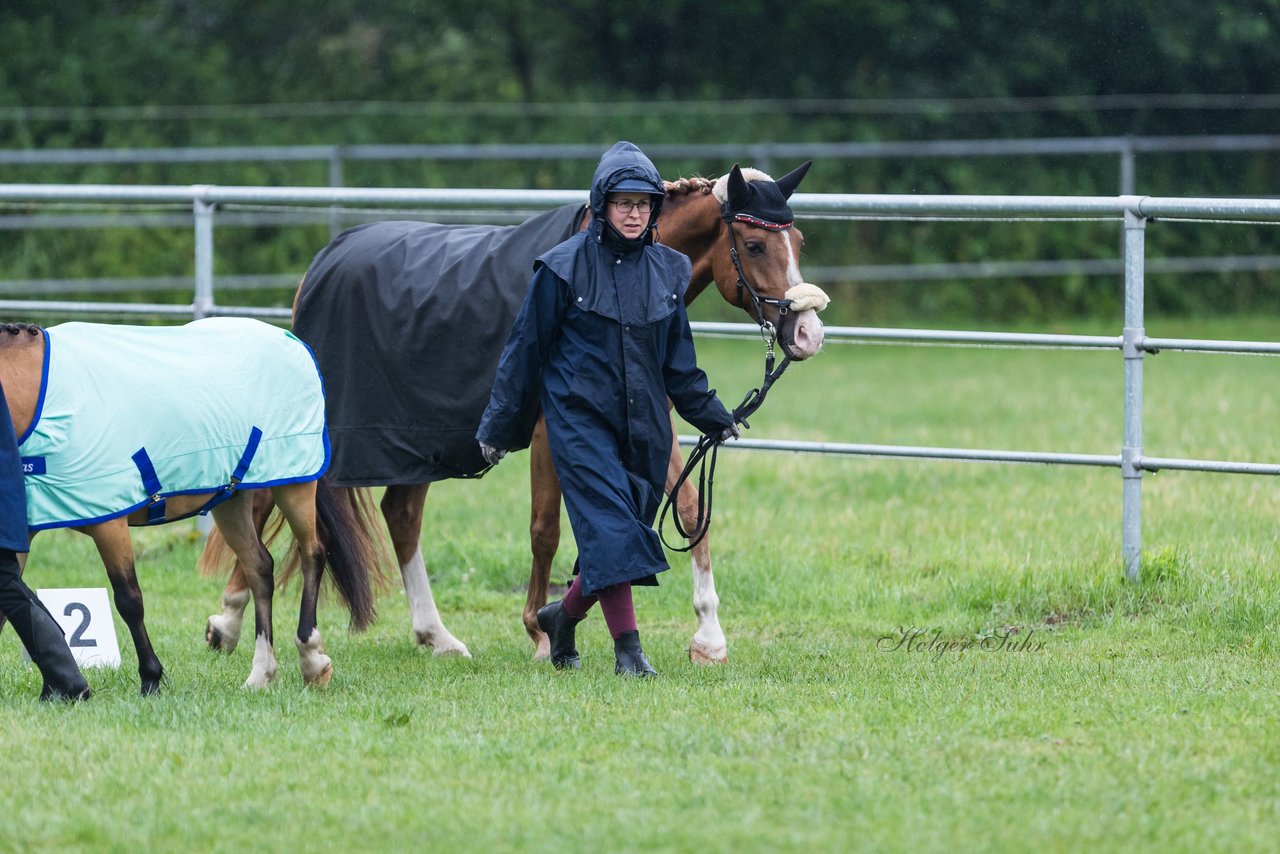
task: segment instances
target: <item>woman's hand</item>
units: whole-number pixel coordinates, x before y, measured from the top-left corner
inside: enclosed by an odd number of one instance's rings
[[[483,442],[478,442],[482,455],[487,463],[492,466],[496,466],[502,459],[506,455],[507,451],[487,444]]]
[[[723,430],[716,439],[716,444],[722,444],[731,439],[736,439],[740,438],[740,431],[736,423],[730,425]]]

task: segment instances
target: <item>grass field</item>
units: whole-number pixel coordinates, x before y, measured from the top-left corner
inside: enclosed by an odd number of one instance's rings
[[[446,625],[472,649],[474,660],[435,659],[413,649],[403,595],[385,594],[378,623],[366,635],[347,635],[343,611],[329,603],[320,616],[337,674],[326,691],[303,690],[291,639],[298,589],[280,593],[276,621],[282,680],[263,695],[240,690],[250,665],[247,645],[228,658],[205,651],[201,633],[222,585],[193,573],[198,544],[184,523],[137,534],[150,634],[171,678],[162,696],[140,699],[132,649],[119,621],[125,665],[119,672],[92,671],[93,701],[73,708],[36,704],[39,681],[10,630],[0,636],[0,747],[10,773],[0,796],[0,850],[654,850],[1273,850],[1280,835],[1280,547],[1280,491],[1273,479],[1171,472],[1145,478],[1144,581],[1132,586],[1121,577],[1119,471],[726,452],[721,455],[713,549],[731,662],[717,669],[691,665],[684,652],[694,628],[687,563],[676,556],[660,588],[637,593],[641,636],[662,678],[639,685],[613,677],[610,641],[597,614],[579,632],[585,670],[567,675],[533,663],[519,618],[527,567],[527,458],[516,454],[481,483],[438,483],[428,501],[424,549]],[[749,436],[1116,453],[1121,439],[1122,363],[1117,353],[835,345],[779,382]],[[1277,416],[1280,360],[1166,353],[1147,360],[1147,454],[1280,462]],[[39,537],[27,573],[32,586],[106,586],[89,540],[67,532]],[[759,377],[758,342],[704,340],[700,358],[731,404]],[[1280,340],[1280,322],[1150,325],[1150,335]],[[555,577],[566,575],[574,553],[567,527]],[[1115,334],[1110,326],[1054,330]]]

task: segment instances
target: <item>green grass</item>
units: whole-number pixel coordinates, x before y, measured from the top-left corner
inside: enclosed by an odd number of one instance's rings
[[[1280,498],[1273,479],[1167,471],[1144,479],[1144,581],[1125,583],[1120,568],[1120,480],[1118,471],[727,452],[720,456],[713,550],[731,661],[718,669],[691,665],[683,653],[694,628],[687,561],[677,555],[660,588],[637,593],[640,629],[661,679],[640,685],[614,678],[609,641],[597,614],[581,630],[584,672],[564,675],[533,663],[519,618],[527,569],[527,455],[514,455],[481,483],[438,483],[428,499],[424,549],[446,625],[471,647],[473,661],[435,659],[412,648],[403,595],[385,594],[378,623],[366,635],[348,636],[343,611],[328,603],[320,618],[337,674],[327,691],[303,690],[291,639],[298,589],[282,591],[276,618],[282,680],[265,694],[245,693],[249,645],[227,658],[202,649],[204,618],[215,609],[220,583],[193,574],[198,545],[183,524],[136,534],[151,636],[171,678],[161,697],[139,698],[132,649],[119,621],[125,665],[119,672],[91,671],[94,700],[72,709],[35,703],[39,682],[10,630],[0,636],[0,746],[10,771],[0,799],[0,850],[216,850],[320,848],[447,850],[1080,850],[1253,850],[1274,848],[1280,825],[1280,657],[1276,522]],[[1122,374],[1119,354],[835,345],[779,382],[749,436],[1112,453],[1120,447]],[[1280,360],[1167,354],[1147,360],[1147,453],[1154,455],[1280,461],[1275,414]],[[66,532],[40,535],[27,572],[33,586],[105,586],[88,539]],[[761,354],[756,342],[705,340],[700,357],[731,404],[759,377]],[[1151,325],[1150,335],[1280,339],[1280,322]],[[880,639],[914,627],[978,645],[965,651],[896,650]],[[555,577],[563,580],[574,553],[567,526]],[[992,650],[1009,633],[1033,648]]]

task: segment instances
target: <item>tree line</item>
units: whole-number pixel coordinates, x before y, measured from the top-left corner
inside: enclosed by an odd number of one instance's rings
[[[1010,0],[938,3],[888,0],[800,0],[791,4],[665,0],[629,5],[583,0],[538,4],[508,0],[332,0],[286,4],[272,0],[8,0],[0,12],[0,149],[201,145],[436,142],[540,142],[544,143],[821,141],[1271,132],[1277,108],[1235,109],[1230,97],[1274,93],[1280,3],[1047,1],[1032,8]],[[1118,241],[1111,226],[974,228],[937,223],[814,224],[810,228],[810,262],[831,265],[1012,258],[1115,257]],[[1114,195],[1114,161],[1102,157],[822,162],[803,188],[819,192],[1051,193]],[[845,288],[863,318],[956,314],[1036,318],[1113,311],[1116,296],[1104,282],[1068,277],[1058,280],[959,282],[893,287],[849,283]],[[189,234],[119,230],[100,233],[18,233],[0,249],[0,278],[181,274],[190,270]],[[350,167],[347,184],[373,186],[586,186],[590,164],[565,161],[540,163],[369,163]],[[320,167],[294,164],[142,165],[131,167],[8,167],[1,181],[290,184],[324,183]],[[1138,192],[1156,195],[1267,195],[1275,192],[1275,156],[1187,154],[1143,160]],[[1268,273],[1153,278],[1150,308],[1178,313],[1280,308],[1280,287]],[[219,236],[220,272],[271,272],[302,268],[328,235],[319,229],[223,231]],[[1275,253],[1274,228],[1177,229],[1150,242],[1153,253],[1176,255]],[[731,164],[659,163],[668,174],[715,174]],[[1184,95],[1218,96],[1197,105]],[[236,109],[239,104],[293,109]]]

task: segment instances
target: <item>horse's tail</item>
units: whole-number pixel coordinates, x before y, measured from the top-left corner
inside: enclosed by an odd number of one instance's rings
[[[352,630],[359,631],[366,629],[376,616],[376,594],[390,587],[385,569],[388,563],[386,551],[381,538],[374,535],[378,529],[376,512],[368,489],[335,487],[326,475],[317,482],[316,500],[318,533],[326,552],[326,561],[330,575],[339,594],[350,610]]]

